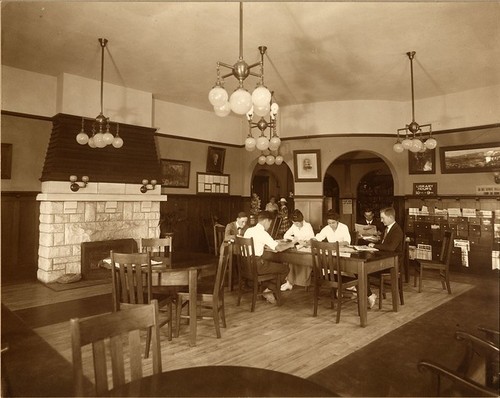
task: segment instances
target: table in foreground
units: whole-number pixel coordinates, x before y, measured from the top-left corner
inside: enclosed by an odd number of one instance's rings
[[[180,369],[149,376],[124,385],[110,391],[110,396],[129,396],[144,397],[148,396],[189,397],[197,396],[214,397],[267,397],[330,396],[339,396],[326,388],[306,379],[292,375],[267,369],[239,366],[204,366]]]
[[[362,251],[353,253],[352,252],[350,257],[340,257],[342,271],[357,275],[359,280],[358,291],[358,297],[366,297],[368,289],[368,274],[384,270],[390,269],[391,277],[391,287],[393,310],[397,313],[399,302],[399,293],[397,280],[398,270],[398,255],[393,252],[387,252],[379,251],[375,252]],[[306,252],[302,252],[295,249],[289,249],[282,252],[277,252],[265,251],[263,257],[266,260],[278,262],[294,264],[312,267],[313,263],[312,253]],[[363,328],[367,325],[367,300],[360,300],[360,323]]]

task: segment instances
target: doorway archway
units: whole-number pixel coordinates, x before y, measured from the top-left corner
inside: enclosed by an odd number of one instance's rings
[[[264,165],[257,164],[254,169],[252,178],[251,189],[251,193],[257,193],[261,201],[261,210],[263,210],[268,202],[271,196],[275,196],[278,201],[280,197],[286,198],[289,211],[293,210],[294,206],[293,202],[294,190],[293,174],[286,163],[282,163],[281,165],[274,165],[270,166],[266,164]]]

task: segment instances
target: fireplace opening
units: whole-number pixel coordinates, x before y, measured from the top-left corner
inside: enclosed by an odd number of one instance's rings
[[[126,239],[121,239],[101,241],[87,242],[81,243],[81,269],[82,279],[100,279],[111,278],[110,270],[100,267],[100,264],[103,259],[110,257],[110,252],[111,250],[122,253],[133,253],[138,251],[137,242],[131,238]]]

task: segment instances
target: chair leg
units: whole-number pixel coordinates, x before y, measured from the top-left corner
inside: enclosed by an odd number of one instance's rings
[[[213,318],[216,334],[217,338],[221,338],[220,326],[219,315],[218,313],[219,311],[217,304],[218,303],[213,303],[212,308],[213,314]]]
[[[381,311],[382,307],[382,302],[384,297],[385,299],[384,286],[384,277],[381,273],[379,283],[379,308]]]
[[[419,281],[418,292],[421,293],[422,285],[423,269],[422,265],[420,265],[419,268]]]
[[[228,270],[228,283],[229,291],[231,291],[233,290],[233,286],[232,273],[233,263],[232,258],[229,259]]]
[[[398,279],[398,284],[400,300],[400,304],[403,305],[404,305],[404,301],[403,284],[403,278],[402,280],[403,275],[400,275]]]
[[[256,297],[257,299],[259,285],[257,281],[254,281],[253,284],[253,290],[251,308],[251,312],[254,312],[256,303]]]
[[[168,327],[167,331],[168,335],[168,341],[171,341],[172,339],[172,332],[173,314],[172,309],[172,305],[171,301],[168,305]]]
[[[417,273],[419,273],[419,266],[415,266],[414,269],[414,282],[413,284],[415,288],[417,285]]]
[[[182,300],[179,296],[177,300],[176,317],[176,328],[175,337],[179,337],[180,325],[181,316],[182,308]]]
[[[343,290],[339,289],[337,291],[337,303],[336,322],[337,324],[340,322],[340,318],[342,302],[342,291]]]
[[[278,307],[279,305],[280,307],[282,303],[281,300],[281,292],[280,288],[281,286],[280,279],[280,275],[277,275],[276,278],[276,286],[275,293]]]
[[[227,327],[226,324],[225,311],[225,307],[224,298],[221,299],[221,304],[219,310],[221,312],[222,326],[222,327],[226,328]]]
[[[445,275],[446,286],[447,288],[448,294],[452,294],[451,289],[449,277],[449,272],[446,270],[444,271]]]
[[[319,289],[317,285],[315,284],[313,288],[313,317],[316,317],[317,315],[318,303],[318,299]]]
[[[238,282],[238,291],[237,306],[240,306],[241,301],[241,297],[243,289],[244,280],[239,275]]]

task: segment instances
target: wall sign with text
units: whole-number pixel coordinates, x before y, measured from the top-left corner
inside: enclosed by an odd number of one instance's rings
[[[413,186],[413,195],[420,196],[436,196],[437,194],[437,182],[434,182],[430,183],[414,183]]]

